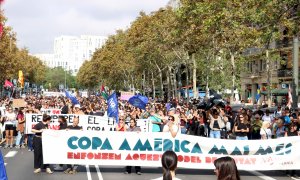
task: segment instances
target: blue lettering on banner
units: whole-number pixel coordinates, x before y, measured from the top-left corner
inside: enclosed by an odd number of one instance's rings
[[[130,146],[126,138],[125,139],[121,145],[119,149],[120,150],[131,150]]]
[[[187,140],[169,139],[155,138],[153,143],[152,141],[151,144],[147,138],[143,143],[141,139],[137,140],[132,149],[128,142],[129,141],[125,138],[120,145],[118,150],[137,151],[155,151],[159,152],[163,151],[172,150],[176,152],[190,153],[195,154],[203,154],[200,144],[196,142],[196,143],[191,144],[191,142]],[[208,151],[208,154],[225,155],[239,155],[237,156],[245,155],[266,155],[270,154],[281,155],[291,154],[292,148],[292,143],[285,144],[280,142],[273,150],[271,146],[266,146],[260,145],[258,149],[252,149],[250,154],[250,148],[248,144],[242,147],[234,146],[232,152],[228,152],[224,145],[219,146],[215,145]],[[110,143],[109,138],[107,138],[103,141],[100,137],[94,137],[90,138],[85,136],[81,137],[72,136],[68,139],[67,144],[70,149],[75,150],[79,148],[85,150],[90,148],[93,150],[113,150],[113,149]]]

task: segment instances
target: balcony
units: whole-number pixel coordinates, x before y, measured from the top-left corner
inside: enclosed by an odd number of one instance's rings
[[[278,69],[277,72],[277,76],[280,77],[292,77],[293,75],[293,70],[291,69]]]

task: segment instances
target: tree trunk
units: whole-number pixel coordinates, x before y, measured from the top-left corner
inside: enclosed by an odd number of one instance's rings
[[[178,95],[178,99],[182,98],[181,97],[182,82],[181,77],[182,79],[182,74],[181,67],[179,67],[178,74],[178,87],[179,91]]]
[[[160,94],[162,99],[164,99],[164,94],[163,85],[163,81],[162,72],[159,68],[159,72],[160,84]]]
[[[167,101],[169,101],[170,95],[170,73],[168,68],[166,76],[167,80]]]
[[[153,93],[152,97],[153,95],[153,101],[155,98],[155,93],[156,89],[155,88],[155,84],[153,72],[151,72],[152,88],[153,92],[151,93]]]
[[[208,79],[209,81],[208,72],[206,75],[206,90],[205,99],[208,100],[209,98],[209,83]]]
[[[271,100],[272,102],[271,97],[271,89],[270,74],[270,63],[269,54],[269,50],[266,50],[266,62],[267,78],[267,88],[268,86],[267,91],[267,103],[270,108],[271,106]]]
[[[292,108],[295,109],[298,107],[298,97],[299,75],[299,43],[299,39],[297,35],[294,35],[293,42],[293,82],[294,87],[292,93],[292,97],[293,102],[292,104]]]
[[[146,76],[145,78],[146,74],[145,70],[143,70],[143,74],[142,83],[143,95],[146,95],[146,89],[145,84],[146,78],[145,80]]]
[[[133,93],[135,93],[135,88],[133,75],[131,75],[131,79],[132,89]]]
[[[177,96],[177,78],[176,80],[177,75],[176,77],[177,71],[177,67],[174,71],[173,76],[173,81],[174,93],[173,98],[176,98]]]
[[[232,74],[232,84],[231,91],[231,95],[230,100],[232,105],[234,101],[234,97],[235,83],[235,77],[236,79],[235,72],[236,69],[235,64],[235,58],[233,53],[230,53],[231,57]]]
[[[196,74],[197,66],[195,57],[195,53],[192,54],[193,68],[193,92],[194,98],[198,98],[198,95],[199,93],[197,89],[197,81],[196,76],[197,78]]]
[[[186,102],[188,105],[190,97],[189,94],[189,69],[187,65],[186,66],[186,88],[187,98]]]

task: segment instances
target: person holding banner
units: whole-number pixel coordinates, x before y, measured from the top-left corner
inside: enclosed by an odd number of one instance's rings
[[[46,168],[46,172],[49,174],[51,174],[53,173],[49,167],[49,165],[47,164],[43,164],[43,160],[42,143],[42,134],[44,129],[48,129],[48,125],[50,124],[51,116],[44,114],[43,116],[43,120],[37,124],[32,128],[32,132],[36,134],[35,135],[33,139],[34,157],[34,169],[35,167],[34,173],[40,173],[43,166]]]
[[[240,180],[240,176],[234,159],[230,157],[226,156],[228,157],[223,157],[219,158],[214,161],[215,168],[214,172],[216,173],[217,179],[218,180]]]
[[[163,177],[157,178],[152,180],[181,180],[175,177],[175,171],[177,168],[178,157],[174,151],[167,151],[163,153],[161,161],[163,169]]]
[[[155,110],[153,109],[151,110],[150,111],[150,115],[149,120],[151,121],[152,125],[152,132],[161,132],[160,124],[161,126],[163,123],[161,119],[155,114]]]
[[[238,117],[236,124],[235,122],[234,128],[236,135],[236,140],[248,140],[247,133],[249,133],[249,128],[245,121],[245,116],[242,114],[238,115],[239,119]]]
[[[178,133],[180,134],[180,129],[181,131],[180,124],[177,122],[176,124],[174,116],[169,116],[168,122],[167,125],[164,126],[163,131],[164,132],[170,132],[172,137],[175,138]]]
[[[82,126],[78,126],[79,122],[79,118],[77,117],[76,116],[73,120],[73,124],[68,126],[66,129],[67,130],[83,130]],[[72,165],[68,164],[67,167],[67,169],[63,172],[66,174],[75,174],[76,172],[76,168],[75,170],[74,165]]]
[[[135,119],[130,119],[130,125],[127,129],[126,131],[129,132],[141,132],[141,131],[140,127],[137,127],[136,124],[137,124]],[[136,173],[137,175],[141,175],[142,174],[141,171],[141,166],[135,166]],[[126,166],[126,168],[124,174],[130,174],[131,172],[132,166]]]
[[[116,131],[126,131],[127,130],[127,126],[126,126],[124,117],[120,117],[119,122],[116,126]]]

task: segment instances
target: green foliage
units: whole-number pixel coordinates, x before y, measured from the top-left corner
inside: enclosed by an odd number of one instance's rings
[[[52,89],[57,90],[59,89],[59,85],[65,85],[65,80],[66,82],[67,88],[77,88],[76,83],[76,78],[70,72],[66,71],[61,67],[56,67],[54,68],[47,68],[45,75],[44,87],[47,89]]]
[[[142,74],[144,71],[147,76],[145,86],[150,87],[153,79],[157,87],[159,81],[167,79],[170,70],[174,71],[183,63],[191,73],[192,66],[190,55],[196,53],[197,84],[200,85],[206,84],[206,79],[211,87],[220,90],[234,86],[230,77],[239,79],[239,75],[241,71],[245,71],[245,62],[253,60],[244,53],[250,48],[256,47],[261,49],[269,48],[270,42],[283,39],[283,31],[288,30],[284,36],[289,38],[299,33],[299,9],[300,5],[298,0],[239,0],[200,0],[202,1],[181,0],[181,5],[176,10],[168,7],[148,14],[142,12],[126,31],[117,31],[116,34],[111,36],[104,47],[96,51],[91,61],[86,61],[77,75],[77,79],[81,86],[92,88],[102,83],[104,83],[116,89],[121,89],[130,85],[141,88]],[[154,73],[154,79],[149,78],[151,73]],[[264,55],[257,55],[263,58]]]

